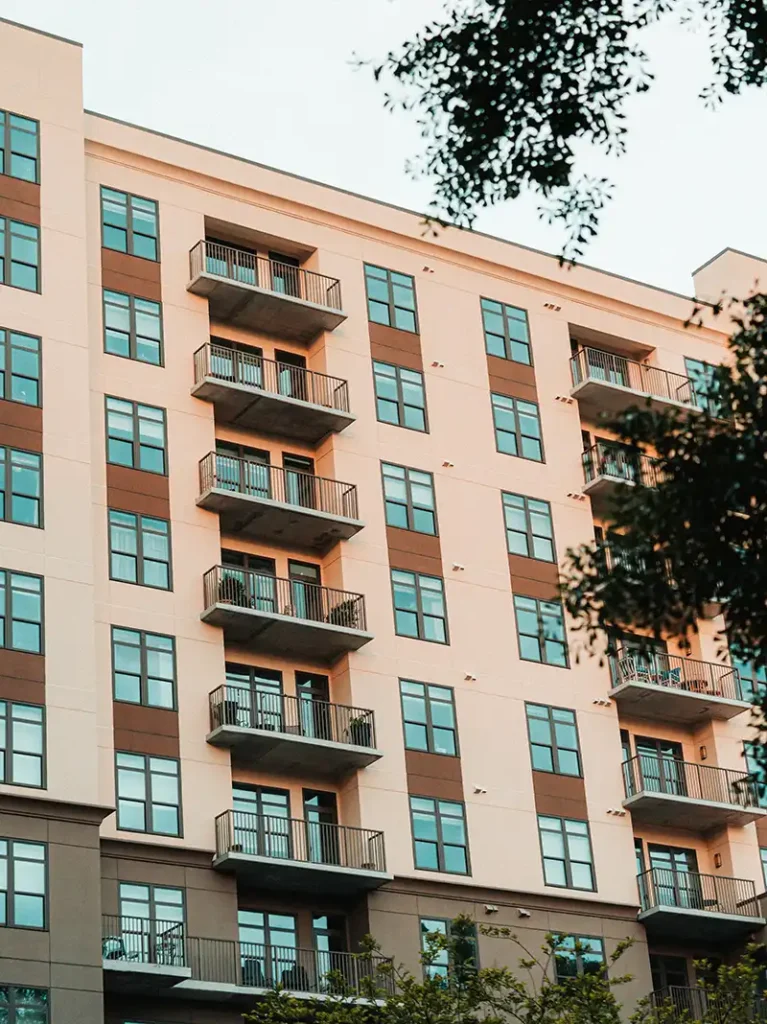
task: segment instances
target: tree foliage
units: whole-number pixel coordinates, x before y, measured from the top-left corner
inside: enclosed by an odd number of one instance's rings
[[[386,104],[415,111],[426,147],[413,168],[435,182],[434,217],[470,227],[478,208],[518,197],[524,190],[540,196],[544,215],[563,222],[566,229],[565,257],[578,257],[597,229],[599,214],[612,191],[607,179],[576,175],[575,141],[582,139],[608,154],[623,154],[626,144],[626,101],[651,87],[653,78],[647,54],[641,44],[643,31],[658,20],[676,18],[707,35],[712,63],[712,78],[702,89],[703,100],[712,105],[750,85],[763,86],[767,81],[767,7],[759,0],[454,0],[446,0],[444,14],[374,67],[375,76],[390,83]]]

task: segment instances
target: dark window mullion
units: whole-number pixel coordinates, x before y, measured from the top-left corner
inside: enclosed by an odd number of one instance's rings
[[[139,631],[140,673],[139,683],[140,701],[142,705],[149,706],[148,693],[148,665],[146,637],[148,635],[142,630]]]
[[[127,230],[126,241],[127,253],[133,255],[134,251],[133,226],[133,196],[126,193],[126,232]]]
[[[129,353],[131,359],[137,359],[136,315],[135,306],[135,299],[133,295],[129,295]]]
[[[435,820],[437,832],[437,852],[438,866],[440,871],[445,871],[444,840],[442,825],[442,819],[439,806],[439,799],[434,799],[435,813]]]
[[[136,518],[136,538],[137,561],[137,582],[141,585],[145,585],[144,564],[144,554],[143,549],[144,545],[143,530],[143,517],[137,513]]]

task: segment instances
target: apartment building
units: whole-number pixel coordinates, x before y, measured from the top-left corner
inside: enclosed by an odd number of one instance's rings
[[[628,635],[609,665],[584,655],[556,597],[557,565],[566,549],[608,528],[606,496],[635,482],[619,448],[599,426],[600,413],[643,400],[694,409],[704,403],[707,368],[725,358],[727,322],[706,314],[701,328],[686,328],[690,298],[584,266],[564,271],[554,257],[485,235],[449,230],[427,237],[416,214],[83,110],[79,45],[0,21],[0,453],[5,467],[0,508],[1,857],[0,1010],[7,1023],[232,1024],[276,982],[299,994],[328,991],[330,970],[356,985],[363,969],[351,955],[366,932],[415,972],[424,937],[463,912],[477,921],[479,964],[517,964],[514,943],[478,934],[481,924],[508,925],[533,949],[553,930],[571,942],[551,970],[587,972],[628,935],[626,1003],[670,989],[684,1001],[697,956],[729,957],[762,927],[767,824],[758,793],[732,786],[744,774],[751,704],[761,680],[746,662],[721,663],[715,650],[722,609],[712,606],[687,656],[670,642],[640,656]],[[694,275],[699,299],[749,288],[764,264],[728,249]]]

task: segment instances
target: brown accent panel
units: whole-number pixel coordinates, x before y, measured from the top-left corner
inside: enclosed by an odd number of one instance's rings
[[[165,519],[170,519],[169,498],[169,484],[168,477],[136,469],[114,465],[107,463],[107,502],[109,507]]]
[[[36,452],[42,452],[43,448],[42,441],[43,417],[42,408],[8,400],[0,400],[0,444],[24,449]]]
[[[114,701],[113,706],[114,740],[115,749],[132,752],[169,757],[179,757],[179,734],[178,715],[176,711]]]
[[[517,594],[547,600],[555,600],[559,599],[558,584],[559,572],[556,564],[509,553],[508,557],[511,579],[512,591]]]
[[[40,185],[20,180],[7,175],[0,175],[0,215],[16,219],[39,226],[41,222],[40,211]]]
[[[584,779],[577,777],[567,776],[533,770],[532,775],[536,809],[539,814],[584,820],[588,818]]]
[[[0,648],[0,698],[38,704],[45,704],[45,656]]]
[[[387,543],[390,567],[439,576],[442,576],[442,559],[439,537],[387,526]]]
[[[369,334],[372,358],[394,364],[420,371],[424,370],[421,350],[420,335],[369,322]]]
[[[450,800],[463,801],[464,797],[462,777],[461,760],[457,757],[419,751],[405,750],[408,792],[417,795]]]
[[[537,392],[535,374],[533,367],[487,354],[488,373],[491,391],[513,397],[530,401],[537,402]]]
[[[161,278],[160,263],[102,247],[102,284],[104,288],[123,292],[159,302],[161,301]]]

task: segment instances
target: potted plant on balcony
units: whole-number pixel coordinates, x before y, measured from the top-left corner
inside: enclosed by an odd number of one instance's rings
[[[229,604],[243,607],[247,606],[247,595],[244,580],[238,576],[234,575],[222,575],[218,584],[218,603]]]
[[[332,624],[349,628],[358,628],[359,615],[358,606],[358,599],[352,597],[344,600],[333,606],[330,610],[327,617],[327,621]]]
[[[348,732],[351,743],[358,746],[367,747],[372,747],[372,733],[371,724],[367,715],[361,715],[350,719]]]

